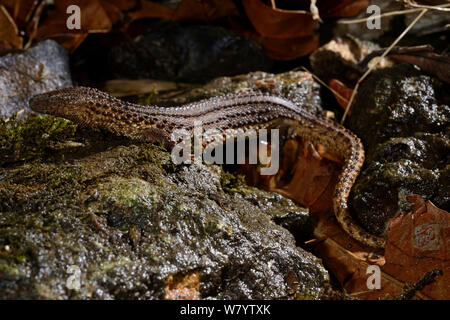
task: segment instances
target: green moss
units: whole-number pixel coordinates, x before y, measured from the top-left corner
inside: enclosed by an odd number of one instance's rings
[[[132,262],[129,258],[125,257],[121,257],[120,259],[107,263],[101,264],[95,273],[93,274],[91,279],[94,280],[98,278],[115,268],[127,265],[132,263]]]
[[[114,203],[119,206],[125,208],[133,208],[144,203],[150,207],[159,201],[158,196],[154,187],[146,181],[138,178],[132,178],[128,179],[116,176],[112,176],[107,178],[105,182],[101,183],[97,186],[97,190],[103,198],[104,201]]]
[[[48,116],[29,117],[26,121],[11,119],[7,122],[0,119],[0,166],[10,163],[21,161],[33,160],[49,153],[55,146],[55,142],[66,141],[73,137],[77,127],[70,121],[60,118]]]
[[[237,175],[237,176],[230,173],[222,170],[221,174],[220,179],[221,186],[224,191],[230,193],[241,193],[246,186],[247,186],[245,182],[245,177],[241,175]]]
[[[144,105],[153,105],[157,103],[158,101],[158,97],[159,93],[155,86],[152,91],[152,92],[145,95],[139,102],[139,104]]]

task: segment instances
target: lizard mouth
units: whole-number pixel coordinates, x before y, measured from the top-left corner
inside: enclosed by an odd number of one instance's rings
[[[40,94],[39,95],[33,96],[29,101],[29,106],[33,111],[42,113],[46,113],[47,109],[45,106],[49,103],[49,99],[44,96]]]
[[[61,89],[35,95],[29,101],[29,106],[33,111],[41,113],[52,113],[56,111],[58,103],[61,100],[59,96],[65,89]]]

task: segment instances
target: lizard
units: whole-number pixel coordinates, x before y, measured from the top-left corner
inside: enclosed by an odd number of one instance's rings
[[[364,163],[364,149],[361,141],[354,133],[332,120],[313,114],[306,109],[278,96],[253,92],[233,94],[216,97],[174,107],[144,106],[120,100],[95,88],[81,87],[72,87],[53,91],[33,96],[28,103],[33,111],[62,117],[89,128],[106,130],[114,134],[138,140],[161,144],[170,150],[174,145],[173,133],[177,130],[185,130],[192,135],[194,134],[194,121],[201,121],[206,133],[209,129],[219,130],[225,137],[236,136],[251,129],[272,128],[289,128],[290,135],[299,136],[314,143],[318,143],[341,157],[344,163],[338,178],[333,196],[333,208],[336,219],[348,235],[366,245],[377,248],[385,247],[385,238],[368,233],[351,215],[348,206],[348,200],[351,189]]]

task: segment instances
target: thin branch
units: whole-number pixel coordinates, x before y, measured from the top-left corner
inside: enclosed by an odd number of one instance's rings
[[[450,11],[450,9],[445,9],[444,7],[449,5],[439,6],[431,6],[418,4],[409,0],[404,0],[405,3],[414,8],[427,9],[442,11]]]
[[[311,72],[305,67],[301,67],[302,69],[310,74],[311,74],[312,77],[321,84],[328,89],[335,95],[341,99],[347,102],[348,102],[348,99],[339,94],[339,93],[326,84],[325,82]]]
[[[319,14],[319,10],[316,5],[316,0],[310,0],[310,11],[314,20],[318,21],[322,23],[324,23],[323,22]]]
[[[414,9],[409,9],[405,10],[393,11],[374,16],[371,16],[366,18],[350,20],[339,21],[336,23],[341,24],[351,24],[362,23],[367,21],[370,19],[375,19],[398,15],[405,15],[411,13],[419,12],[423,10],[423,9],[416,8]],[[444,8],[450,7],[450,4],[443,4],[445,5],[434,6],[430,6],[428,9],[440,10]],[[445,9],[443,10],[447,11],[449,10]]]
[[[276,7],[275,0],[271,0],[272,9],[276,9]]]

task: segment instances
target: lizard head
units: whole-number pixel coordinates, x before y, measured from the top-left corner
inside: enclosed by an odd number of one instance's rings
[[[80,112],[83,107],[85,107],[89,99],[101,99],[106,94],[96,89],[84,87],[69,87],[71,88],[60,89],[36,95],[29,100],[29,106],[33,111],[68,118]]]

